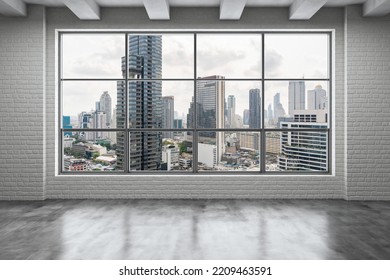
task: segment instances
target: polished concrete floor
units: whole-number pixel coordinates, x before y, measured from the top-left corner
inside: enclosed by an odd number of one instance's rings
[[[365,202],[294,200],[96,200],[75,200],[65,201],[54,200],[39,202],[0,202],[0,259],[386,259],[390,259],[390,202]]]

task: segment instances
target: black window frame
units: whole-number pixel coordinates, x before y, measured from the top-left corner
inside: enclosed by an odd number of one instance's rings
[[[158,31],[138,30],[122,31],[76,30],[78,31],[57,30],[57,69],[58,115],[58,130],[58,175],[103,175],[112,176],[137,174],[138,175],[151,175],[155,174],[162,175],[235,175],[239,174],[248,175],[332,175],[332,155],[333,114],[332,109],[333,105],[333,50],[334,30],[300,30],[244,31],[238,30],[228,31],[224,30],[202,31],[168,31],[164,30]],[[261,128],[240,129],[216,128],[197,128],[196,120],[194,128],[176,129],[164,129],[160,128],[152,129],[134,129],[128,127],[128,86],[130,81],[191,81],[195,85],[193,90],[195,120],[197,119],[196,101],[197,69],[197,34],[218,34],[229,35],[256,34],[261,36],[262,42],[261,54],[262,60],[261,78],[224,78],[223,81],[258,81],[261,85]],[[194,35],[194,73],[193,78],[130,79],[126,68],[126,78],[62,78],[62,37],[65,34],[123,34],[124,38],[126,62],[128,59],[128,35],[150,35],[179,34]],[[62,83],[67,81],[124,81],[126,85],[125,105],[127,114],[125,128],[101,129],[64,129],[62,125]],[[328,105],[327,128],[265,128],[265,82],[296,81],[322,81],[328,83]],[[328,76],[324,78],[265,78],[265,34],[328,34]],[[135,171],[129,169],[129,136],[132,131],[139,132],[149,132],[180,131],[193,133],[192,171],[143,171],[139,170]],[[203,131],[228,132],[260,132],[260,171],[198,171],[198,133]],[[65,132],[82,132],[80,131],[123,132],[125,141],[124,156],[125,170],[115,171],[64,171],[64,156],[63,138]],[[267,132],[305,132],[325,132],[327,136],[327,171],[266,171],[266,138]]]

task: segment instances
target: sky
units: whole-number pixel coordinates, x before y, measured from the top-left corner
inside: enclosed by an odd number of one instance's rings
[[[203,77],[211,75],[220,75],[230,79],[248,78],[253,79],[261,79],[261,48],[262,44],[260,35],[252,34],[199,34],[197,38],[197,77]],[[265,34],[265,78],[327,78],[328,72],[328,36],[323,34]],[[121,67],[121,59],[125,54],[125,45],[126,39],[124,34],[116,34],[112,35],[104,34],[64,34],[62,40],[62,67],[63,78],[97,78],[118,79],[122,78]],[[194,77],[194,36],[183,34],[164,34],[162,41],[163,78],[190,79]],[[116,81],[78,81],[64,81],[63,86],[63,115],[77,116],[81,111],[89,111],[95,108],[95,102],[99,100],[102,93],[107,90],[111,96],[113,107],[116,102]],[[194,86],[192,81],[182,81],[178,82],[164,81],[162,87],[162,96],[173,95],[175,98],[175,109],[179,115],[187,114],[190,103],[193,96]],[[261,88],[261,81],[226,81],[225,97],[236,95],[236,113],[242,115],[243,110],[249,108],[249,90],[253,88]],[[265,82],[265,100],[266,108],[273,103],[273,97],[277,92],[281,92],[281,101],[287,113],[288,91],[288,82]],[[326,82],[306,82],[306,90],[312,89],[319,84],[328,92],[328,86]]]

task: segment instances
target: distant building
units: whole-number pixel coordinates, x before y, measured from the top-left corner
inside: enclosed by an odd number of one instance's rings
[[[256,89],[250,89],[249,92],[249,128],[261,128],[261,102],[260,89],[254,88]]]
[[[73,128],[71,124],[70,116],[63,116],[63,129],[71,129]],[[72,136],[72,132],[68,131],[70,132],[64,132],[64,136]]]
[[[322,87],[321,85],[317,85],[314,90],[308,90],[307,93],[308,106],[307,107],[308,110],[319,110],[324,109],[327,107],[327,103],[326,92]]]
[[[260,149],[260,140],[259,133],[249,132],[240,132],[239,135],[240,143],[240,147],[243,149],[247,149],[255,151],[259,151]]]
[[[273,109],[272,111],[272,106],[270,103],[268,106],[268,112],[267,110],[268,116],[268,120],[272,120],[274,116]]]
[[[106,128],[111,128],[112,120],[112,104],[111,97],[107,91],[104,91],[100,98],[99,105],[99,109],[96,109],[96,111],[104,112],[106,116]]]
[[[236,99],[234,95],[229,95],[227,99],[227,122],[226,127],[229,128],[235,128],[235,120],[236,112],[235,114],[236,108]]]
[[[183,127],[183,120],[181,119],[174,119],[173,123],[173,127],[176,129],[182,129]]]
[[[217,155],[217,147],[216,145],[210,144],[198,143],[198,158],[199,164],[203,164],[210,168],[212,168],[216,166],[219,162]],[[221,156],[222,158],[222,153]]]
[[[64,169],[67,171],[86,171],[87,169],[87,164],[85,160],[83,159],[77,159],[65,156],[64,161]]]
[[[249,125],[249,117],[250,113],[249,109],[245,109],[243,112],[243,125]]]
[[[179,149],[174,145],[170,145],[166,146],[163,146],[162,155],[162,162],[166,163],[167,165],[167,169],[165,170],[169,171],[173,169],[172,168],[179,165]]]
[[[289,84],[289,102],[288,113],[291,117],[293,115],[295,110],[304,110],[305,108],[305,82],[303,81],[290,81]]]
[[[163,96],[162,99],[162,111],[163,115],[162,124],[162,128],[166,129],[170,129],[174,128],[174,96]],[[167,132],[163,132],[163,137],[173,139],[173,133],[174,132],[171,131]]]

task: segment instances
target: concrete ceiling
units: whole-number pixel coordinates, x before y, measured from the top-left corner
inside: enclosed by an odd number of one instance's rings
[[[170,7],[220,7],[220,20],[239,20],[244,9],[252,7],[288,7],[290,10],[290,20],[309,20],[317,11],[323,7],[342,7],[355,4],[363,4],[363,16],[382,16],[390,13],[390,0],[0,0],[0,13],[9,16],[26,16],[26,4],[36,4],[51,7],[67,7],[82,20],[100,20],[100,7],[145,7],[147,14],[151,20],[169,20],[169,13]]]

